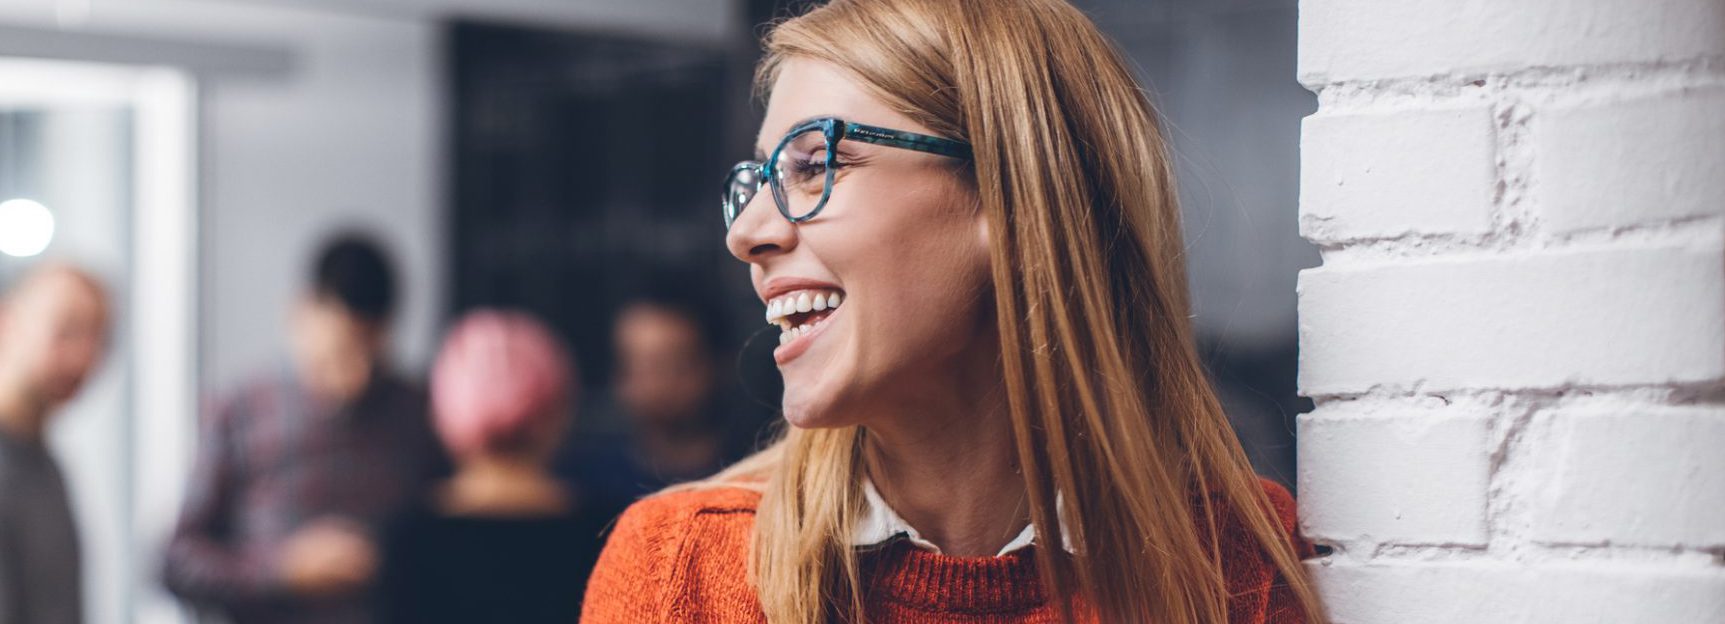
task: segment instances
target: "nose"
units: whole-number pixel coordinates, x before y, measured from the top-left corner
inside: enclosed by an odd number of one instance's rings
[[[781,216],[771,196],[771,189],[763,186],[741,210],[726,236],[726,244],[733,256],[746,263],[757,263],[772,255],[786,253],[795,247],[797,239],[796,227]]]

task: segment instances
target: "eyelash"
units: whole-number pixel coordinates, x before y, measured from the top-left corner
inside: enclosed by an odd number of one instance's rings
[[[826,165],[825,153],[816,155],[807,160],[798,159],[789,163],[794,173],[801,174],[824,174]],[[846,159],[841,155],[835,156],[832,168],[837,171],[856,164],[856,159]]]
[[[824,174],[826,167],[826,163],[823,157],[812,162],[800,160],[791,163],[793,172],[799,175],[807,175]],[[847,164],[836,160],[833,164],[833,169],[837,170],[842,168]]]

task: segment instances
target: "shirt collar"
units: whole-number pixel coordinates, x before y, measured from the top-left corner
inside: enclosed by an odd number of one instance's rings
[[[887,505],[870,479],[865,478],[863,482],[864,504],[861,516],[852,531],[851,546],[861,548],[878,546],[902,537],[918,548],[938,554],[942,552],[938,546],[921,536],[919,532]],[[1031,546],[1035,544],[1035,528],[1033,524],[1028,524],[997,553],[997,557],[1004,556]],[[1071,542],[1065,527],[1063,497],[1057,494],[1056,503],[1061,529],[1062,544],[1068,552],[1072,552]]]

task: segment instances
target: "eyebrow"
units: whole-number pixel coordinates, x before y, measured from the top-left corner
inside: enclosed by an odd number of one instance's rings
[[[819,114],[807,117],[792,123],[789,127],[794,128],[804,125],[817,120],[833,118],[831,119],[842,119],[841,116],[833,114]]]

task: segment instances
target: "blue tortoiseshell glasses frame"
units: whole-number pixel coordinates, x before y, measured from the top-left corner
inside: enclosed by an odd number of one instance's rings
[[[727,230],[733,225],[738,216],[764,185],[770,187],[776,204],[783,217],[793,224],[813,219],[825,206],[831,194],[837,163],[837,145],[842,140],[852,140],[966,160],[971,158],[972,153],[970,144],[950,139],[860,124],[829,117],[810,120],[791,128],[765,161],[745,161],[733,166],[726,179],[722,205]],[[811,206],[794,209],[783,176],[787,175],[780,167],[780,158],[795,140],[818,131],[824,139],[824,162],[819,164],[824,171],[824,181],[818,200]],[[796,167],[808,167],[815,163],[792,163]]]

